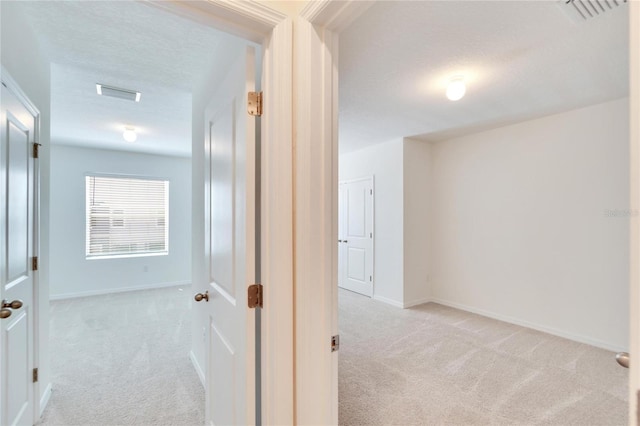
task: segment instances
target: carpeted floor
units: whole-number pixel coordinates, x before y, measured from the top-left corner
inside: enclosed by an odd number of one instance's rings
[[[40,425],[204,425],[204,390],[189,359],[191,337],[189,304],[191,296],[190,287],[186,286],[123,293],[51,302],[51,346],[53,382],[52,397],[41,421]]]
[[[339,371],[339,419],[341,425],[520,425],[627,425],[627,371],[616,364],[613,353],[546,334],[435,304],[427,304],[405,311],[341,289],[339,306],[341,341]],[[191,336],[189,309],[191,289],[174,287],[53,302],[51,314],[53,394],[40,425],[200,425],[204,423],[204,391],[188,357]]]
[[[339,299],[340,345],[339,378],[339,423],[343,425],[627,425],[627,389],[628,371],[616,364],[613,353],[543,333],[431,303],[406,310],[402,310],[341,289]]]

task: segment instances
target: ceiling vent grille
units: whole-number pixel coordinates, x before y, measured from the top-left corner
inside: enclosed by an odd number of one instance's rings
[[[141,97],[141,93],[137,91],[126,89],[103,85],[104,84],[97,83],[96,88],[98,95],[106,96],[111,97],[138,102],[139,102]]]
[[[561,6],[566,13],[575,20],[580,21],[590,20],[591,19],[604,14],[622,5],[627,3],[627,0],[561,0]]]

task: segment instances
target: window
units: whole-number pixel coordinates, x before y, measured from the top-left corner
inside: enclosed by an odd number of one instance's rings
[[[168,255],[168,192],[169,184],[168,180],[89,175],[85,177],[86,183],[86,259],[98,258],[161,255]]]

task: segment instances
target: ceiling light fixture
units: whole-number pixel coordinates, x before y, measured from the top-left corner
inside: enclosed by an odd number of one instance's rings
[[[135,142],[137,139],[137,133],[136,133],[134,128],[132,127],[126,127],[122,135],[125,141],[130,142]]]
[[[456,101],[460,99],[464,96],[466,91],[466,87],[464,82],[464,78],[461,76],[454,76],[450,81],[446,91],[446,95],[448,99],[452,101]]]

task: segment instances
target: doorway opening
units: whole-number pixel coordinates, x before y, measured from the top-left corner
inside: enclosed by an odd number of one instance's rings
[[[43,423],[156,423],[162,419],[175,422],[181,409],[188,411],[182,420],[204,423],[205,413],[203,387],[206,353],[200,308],[193,309],[193,295],[190,286],[194,264],[191,253],[202,250],[192,239],[192,225],[200,220],[203,213],[194,213],[192,195],[200,199],[203,182],[191,181],[196,168],[203,169],[204,111],[236,61],[250,46],[261,57],[260,45],[185,19],[148,4],[136,2],[26,2],[3,8],[3,15],[14,14],[30,26],[39,49],[50,63],[51,109],[50,181],[45,183],[50,191],[49,235],[51,248],[49,286],[51,301],[51,342],[53,395]],[[130,210],[122,206],[123,198],[117,195],[113,205],[92,206],[94,215],[88,216],[86,175],[167,181],[167,214],[140,211],[150,203],[131,200]],[[166,244],[160,252],[145,253],[161,243],[150,238],[133,241],[120,238],[133,232],[117,232],[129,226],[149,228],[142,236],[156,235],[163,228]],[[140,95],[131,100],[103,96],[107,87],[130,89]],[[96,408],[88,419],[73,407],[80,405],[76,397]],[[99,244],[114,250],[99,258],[89,249]],[[191,372],[177,375],[160,374],[160,362],[171,371]],[[134,130],[137,140],[127,140],[122,133]],[[192,158],[194,142],[199,154]],[[140,389],[152,391],[145,397]]]
[[[624,5],[588,21],[575,21],[558,3],[377,2],[340,34],[339,76],[340,80],[339,181],[374,175],[374,285],[371,299],[339,289],[339,415],[341,424],[429,423],[486,424],[493,422],[628,423],[628,372],[616,363],[615,353],[629,350],[629,219],[629,164],[628,8]],[[607,63],[592,61],[580,46],[586,39]],[[467,94],[447,97],[448,85],[464,82]],[[561,76],[577,69],[589,84]],[[349,219],[340,210],[339,240]],[[339,253],[338,284],[344,274],[344,254]],[[564,70],[559,73],[538,73],[540,69]],[[525,16],[536,16],[537,28]],[[335,188],[341,203],[343,188]],[[539,24],[544,22],[545,34],[539,33]]]

